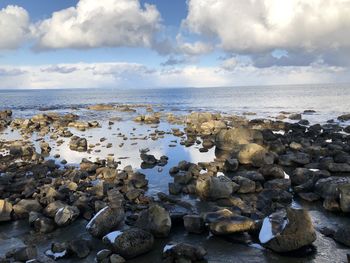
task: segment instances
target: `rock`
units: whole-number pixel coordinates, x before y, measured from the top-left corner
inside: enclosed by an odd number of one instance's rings
[[[236,176],[234,177],[233,178],[233,182],[234,182],[239,185],[237,192],[241,194],[254,193],[256,190],[256,183],[253,181],[247,178],[240,176]]]
[[[124,219],[124,211],[122,207],[118,208],[112,208],[108,206],[99,211],[90,221],[87,225],[86,228],[89,233],[93,236],[96,237],[100,237],[106,234],[115,229],[121,224]]]
[[[64,226],[66,226],[70,224],[74,221],[75,221],[78,216],[79,216],[80,212],[78,208],[74,206],[66,206],[64,207],[59,209],[56,213],[54,219],[56,224],[61,227]]]
[[[225,129],[226,129],[226,125],[224,122],[215,120],[211,120],[206,122],[205,122],[200,125],[200,133],[204,135],[213,135],[217,134],[220,130]]]
[[[345,114],[338,116],[338,118],[337,119],[341,121],[346,121],[350,120],[350,114]]]
[[[325,164],[325,168],[331,172],[336,173],[350,173],[350,164],[346,163],[336,163],[330,162]]]
[[[349,240],[350,232],[350,227],[343,227],[345,228],[341,228],[337,229],[337,230],[334,235],[334,239],[338,242],[349,247],[350,247],[350,238]]]
[[[28,217],[29,213],[33,211],[34,212],[40,212],[42,209],[42,207],[38,201],[34,199],[21,199],[17,204],[13,206],[13,209],[16,215],[21,218]]]
[[[209,177],[205,176],[197,179],[196,186],[196,192],[199,197],[204,200],[215,200],[223,198],[228,198],[234,191],[238,189],[238,186],[229,179],[229,178],[225,176],[213,177]]]
[[[232,172],[237,171],[239,164],[238,160],[233,158],[230,158],[225,160],[225,167],[228,172]]]
[[[227,235],[249,231],[254,225],[254,221],[249,218],[242,216],[234,215],[236,216],[227,217],[223,218],[219,218],[210,224],[210,231],[215,235]]]
[[[44,210],[43,213],[47,216],[53,218],[56,214],[59,209],[63,208],[68,205],[66,204],[61,201],[55,201],[53,202],[48,204]]]
[[[319,194],[322,198],[327,199],[338,199],[340,194],[339,189],[340,185],[345,185],[350,183],[350,177],[343,177],[331,176],[333,177],[323,178],[318,180],[315,185],[315,193]]]
[[[201,246],[197,246],[185,243],[179,243],[177,244],[168,244],[164,247],[163,252],[164,263],[165,262],[197,262],[203,260],[206,254],[207,254],[206,250],[202,247]]]
[[[68,246],[68,250],[79,258],[85,258],[89,255],[91,250],[90,248],[90,244],[88,240],[80,239],[77,239],[70,241]]]
[[[258,196],[256,205],[257,209],[261,211],[263,214],[267,215],[272,213],[278,210],[291,204],[292,202],[292,198],[293,198],[292,194],[286,191],[279,189],[264,189]]]
[[[86,107],[90,110],[101,111],[105,111],[114,110],[114,106],[113,105],[103,104],[95,104],[97,105],[93,105]]]
[[[348,184],[346,184],[339,186],[339,190],[340,196],[339,194],[340,203],[340,207],[343,212],[350,212],[350,183]]]
[[[217,145],[218,149],[225,150],[231,150],[235,148],[237,148],[237,146],[243,145],[251,143],[262,143],[263,139],[263,135],[260,131],[246,128],[236,128],[232,129],[226,130],[221,130],[217,135],[215,139],[216,147]]]
[[[115,254],[113,254],[109,257],[110,263],[125,263],[126,261],[124,258],[119,255]]]
[[[316,201],[320,199],[320,196],[317,194],[311,192],[309,193],[298,193],[298,196],[304,200],[309,201],[307,202],[312,202]]]
[[[251,164],[256,167],[261,167],[265,165],[270,165],[274,163],[274,156],[266,150],[266,149],[259,145],[254,143],[250,143],[243,146],[242,148],[239,152],[238,157],[239,163],[244,164]]]
[[[306,210],[293,208],[290,207],[285,210],[282,210],[275,213],[264,219],[262,227],[259,236],[260,242],[266,247],[276,252],[290,252],[311,244],[316,240],[316,233],[313,227],[310,216]]]
[[[139,255],[149,252],[153,247],[154,242],[154,238],[152,234],[143,230],[137,228],[133,228],[123,231],[118,231],[112,232],[107,235],[103,237],[103,242],[111,247],[112,251],[118,254],[127,259],[133,258]]]
[[[53,220],[49,218],[42,216],[37,216],[32,222],[32,224],[37,232],[44,233],[50,233],[54,231],[55,229],[55,224]],[[35,212],[31,212],[30,215],[31,218],[31,213],[36,213]]]
[[[98,252],[97,252],[95,260],[97,262],[108,262],[108,259],[109,257],[112,253],[112,251],[108,249],[103,249]]]
[[[156,204],[154,204],[147,210],[142,211],[140,214],[139,218],[134,225],[144,230],[151,232],[154,236],[159,237],[166,237],[168,236],[171,229],[172,224],[169,212],[162,207]]]
[[[297,113],[296,113],[289,115],[289,119],[292,120],[301,120],[302,119],[302,115]]]
[[[288,179],[276,179],[268,181],[264,184],[264,188],[267,189],[279,189],[287,191],[289,191],[289,190],[291,186],[291,181]]]
[[[13,209],[13,205],[5,200],[0,200],[0,222],[10,221],[11,220],[11,216]]]
[[[212,212],[208,212],[203,215],[203,219],[205,223],[212,223],[219,219],[226,218],[231,218],[229,217],[236,215],[233,212],[227,209],[223,209],[221,210],[220,210]]]
[[[313,178],[313,173],[310,169],[304,168],[296,168],[290,177],[291,181],[293,185],[301,185],[307,182],[311,179]]]
[[[202,217],[198,215],[187,215],[183,217],[184,225],[185,228],[187,232],[191,233],[195,233],[199,234],[203,232],[204,230],[204,222]]]
[[[70,149],[74,151],[83,152],[87,151],[87,148],[88,144],[86,139],[85,138],[81,138],[77,136],[73,136],[72,138],[71,136],[71,140],[69,145]]]
[[[285,178],[285,173],[282,167],[281,167],[277,165],[267,165],[260,168],[259,171],[263,176],[265,180],[281,179]]]
[[[14,250],[13,255],[13,256],[16,261],[20,261],[24,262],[29,260],[34,259],[37,257],[37,250],[35,246],[25,246],[27,247],[18,248]]]

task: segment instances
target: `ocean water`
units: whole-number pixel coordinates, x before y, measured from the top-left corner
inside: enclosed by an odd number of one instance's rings
[[[301,112],[307,109],[315,110],[317,114],[307,117],[314,122],[324,122],[345,113],[350,112],[350,84],[330,84],[326,85],[305,85],[283,86],[237,87],[209,88],[190,88],[127,90],[117,89],[78,89],[70,90],[66,89],[56,90],[0,90],[0,109],[11,108],[20,116],[32,115],[36,111],[41,109],[62,110],[74,107],[80,108],[90,104],[103,103],[138,104],[147,103],[157,105],[167,110],[177,111],[204,110],[240,114],[244,112],[255,112],[260,117],[276,116],[280,111]]]

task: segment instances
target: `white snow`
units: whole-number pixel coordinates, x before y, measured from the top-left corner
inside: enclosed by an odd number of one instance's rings
[[[121,231],[114,231],[110,233],[105,236],[106,240],[107,238],[110,243],[114,243],[117,237],[118,237],[122,234],[124,233]]]
[[[324,142],[331,143],[332,143],[332,139],[328,139]]]
[[[92,227],[92,224],[101,213],[105,211],[108,207],[107,205],[106,207],[102,209],[97,213],[96,214],[89,222],[86,227],[87,231],[88,230]]]
[[[281,130],[277,131],[273,131],[274,134],[278,134],[283,135],[285,134],[285,131]]]
[[[222,172],[217,172],[217,177],[225,176],[226,175]]]
[[[270,221],[270,217],[269,219],[268,217],[264,219],[262,227],[259,234],[259,239],[262,244],[266,243],[275,237],[273,233],[272,232],[272,226]]]
[[[290,178],[288,174],[285,172],[284,173],[284,177],[285,179],[289,179]]]
[[[168,244],[164,247],[163,252],[163,253],[167,252],[169,250],[175,246],[176,245],[170,244]]]
[[[263,225],[259,234],[259,239],[262,244],[266,243],[273,239],[275,236],[275,235],[272,231],[272,225],[269,217],[266,217],[263,222]],[[284,230],[288,223],[288,219],[284,220],[282,227],[281,232]]]
[[[57,252],[57,253],[52,252],[52,250],[49,250],[45,252],[46,255],[53,258],[54,260],[62,258],[67,254],[67,251],[65,250],[61,252]]]
[[[319,169],[309,169],[310,171],[314,172],[321,171]]]

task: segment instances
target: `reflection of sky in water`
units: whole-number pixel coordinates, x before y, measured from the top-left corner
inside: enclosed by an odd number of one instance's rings
[[[50,134],[44,137],[52,149],[49,158],[53,158],[56,153],[61,157],[55,160],[59,164],[62,160],[66,160],[68,165],[78,166],[83,158],[93,161],[97,159],[106,159],[109,154],[114,154],[113,158],[117,161],[121,162],[120,168],[130,165],[135,169],[139,169],[142,173],[146,174],[149,181],[149,189],[151,193],[155,193],[159,191],[167,191],[168,187],[168,183],[173,181],[168,172],[170,168],[177,165],[180,161],[184,160],[196,163],[206,161],[214,161],[214,148],[206,153],[199,153],[200,146],[196,145],[189,147],[185,147],[179,144],[180,138],[176,137],[171,134],[165,134],[163,138],[159,138],[155,141],[150,138],[146,140],[142,139],[137,139],[133,140],[133,138],[142,138],[157,130],[168,132],[173,128],[181,128],[180,126],[174,125],[170,125],[161,121],[157,128],[151,128],[152,125],[140,124],[130,121],[123,121],[121,122],[116,122],[109,130],[107,122],[101,122],[103,128],[95,128],[87,130],[83,132],[72,128],[70,129],[73,134],[87,139],[88,145],[100,143],[100,145],[94,147],[91,153],[73,151],[69,149],[70,138],[58,138],[64,140],[63,145],[57,146],[55,141],[49,138]],[[153,154],[158,160],[163,154],[169,157],[168,164],[164,167],[157,166],[151,169],[141,169],[140,149],[149,148],[148,154]],[[1,139],[9,140],[19,138],[18,132],[11,133],[8,128],[5,135],[1,135]],[[32,138],[38,152],[40,153],[39,141],[37,135],[34,133]],[[129,139],[123,141],[123,137],[118,136],[118,132],[124,135]],[[109,143],[113,143],[111,148],[105,147]],[[107,139],[103,142],[99,142],[102,137]],[[168,145],[176,145],[176,147],[171,147]],[[95,150],[100,150],[100,152],[95,152]],[[124,145],[119,147],[122,142]],[[176,139],[177,143],[173,143]]]

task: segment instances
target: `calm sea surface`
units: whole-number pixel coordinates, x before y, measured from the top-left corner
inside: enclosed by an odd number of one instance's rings
[[[327,85],[270,86],[250,87],[204,88],[193,88],[133,90],[106,89],[44,90],[0,90],[0,108],[11,108],[20,115],[32,115],[37,110],[41,109],[60,110],[72,107],[80,107],[91,104],[102,103],[144,103],[157,104],[168,110],[178,111],[199,110],[207,110],[231,113],[256,112],[258,116],[265,117],[275,115],[282,111],[300,112],[309,109],[316,110],[317,114],[313,115],[311,121],[316,121],[323,122],[339,115],[350,111],[350,84],[329,84]]]

